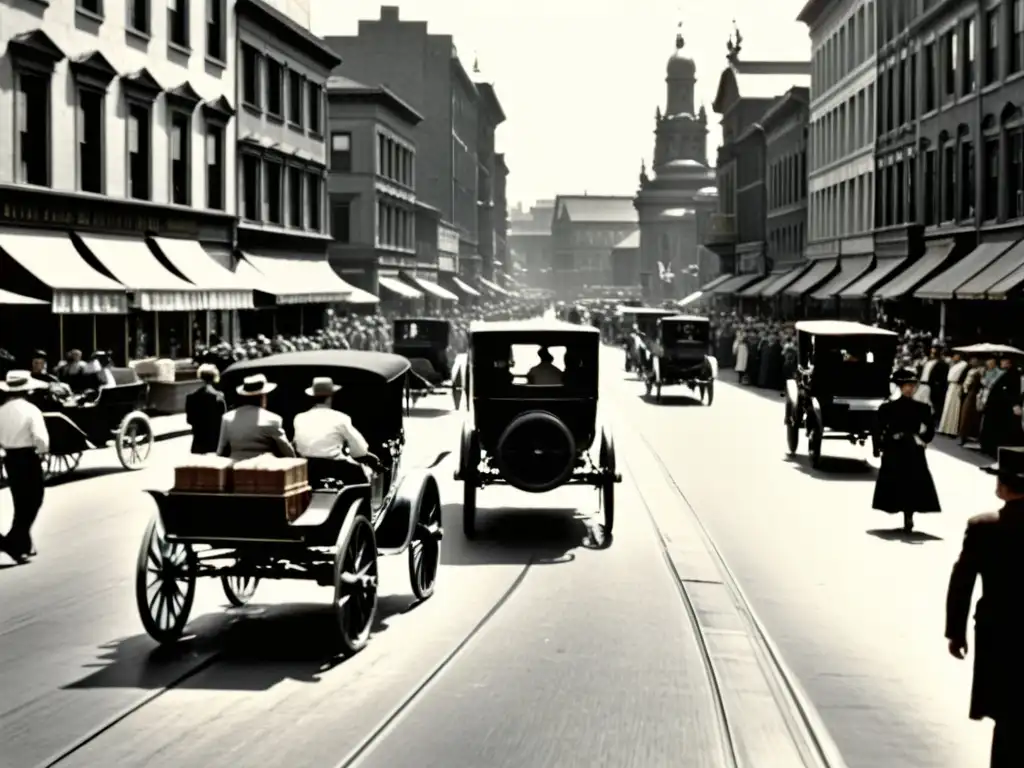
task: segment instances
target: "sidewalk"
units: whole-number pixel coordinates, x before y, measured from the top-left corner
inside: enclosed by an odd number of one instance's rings
[[[191,428],[187,423],[185,414],[181,414],[163,415],[151,417],[151,422],[154,434],[154,440],[158,442],[173,439],[191,434]]]

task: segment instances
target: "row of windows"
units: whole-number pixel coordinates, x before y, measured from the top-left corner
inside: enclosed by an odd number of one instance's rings
[[[316,232],[322,232],[323,206],[323,178],[321,170],[288,164],[281,158],[244,152],[240,156],[239,210],[241,217],[249,221],[258,222]]]
[[[284,63],[263,54],[249,44],[241,44],[242,98],[243,105],[252,110],[266,113],[269,117],[288,122],[291,127],[299,131],[307,130],[312,134],[322,134],[325,93],[323,85],[306,79],[302,73],[288,68]]]
[[[785,258],[803,254],[806,243],[805,237],[806,233],[804,222],[798,224],[776,228],[768,233],[768,254],[771,259],[779,261]]]
[[[801,150],[779,158],[770,164],[768,171],[768,209],[771,210],[801,203],[807,196],[807,179],[806,154]]]
[[[865,3],[838,29],[812,53],[812,78],[813,98],[817,98],[840,82],[855,68],[875,54],[875,2]]]
[[[867,173],[811,193],[808,200],[809,237],[811,241],[852,236],[871,232],[873,225],[873,204],[874,186],[871,173]]]
[[[415,189],[415,154],[409,147],[383,132],[377,132],[376,172],[378,176],[410,189]]]
[[[415,251],[415,212],[390,201],[378,199],[376,205],[376,232],[375,243],[376,247]]]
[[[872,128],[875,120],[875,85],[869,85],[845,101],[812,122],[809,130],[812,165],[817,169],[836,163],[849,155],[872,145],[874,140]]]
[[[919,223],[918,202],[922,206],[920,222],[927,226],[947,223],[1008,220],[1024,218],[1024,126],[986,135],[979,149],[969,137],[924,152],[919,165],[915,156],[881,166],[876,174],[875,219],[878,227]],[[1005,174],[1006,182],[1001,188],[1000,177]]]
[[[205,3],[206,23],[206,57],[225,67],[227,43],[225,18],[226,14],[226,0],[198,0]],[[169,46],[179,54],[191,55],[190,22],[191,0],[167,0],[167,34]],[[152,33],[152,0],[127,0],[125,28],[137,36],[148,39]],[[104,0],[75,0],[78,12],[101,24],[105,21]]]
[[[225,124],[211,120],[205,121],[205,201],[192,200],[193,121],[197,119],[194,112],[176,109],[167,102],[170,165],[166,172],[155,171],[153,162],[153,101],[133,99],[127,91],[124,95],[127,169],[125,195],[136,200],[152,200],[154,180],[166,180],[169,187],[167,200],[177,205],[200,205],[217,210],[225,210]],[[42,186],[53,186],[51,139],[56,135],[51,122],[52,75],[17,70],[17,87],[15,93],[17,178],[19,182]],[[106,112],[108,94],[104,90],[76,83],[76,189],[97,194],[113,194],[107,182],[106,166],[108,158]]]

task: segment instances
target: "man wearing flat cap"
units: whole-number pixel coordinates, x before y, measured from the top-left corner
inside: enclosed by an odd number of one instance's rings
[[[964,659],[968,653],[967,632],[968,619],[975,583],[980,576],[983,591],[975,610],[973,679],[969,715],[973,720],[994,719],[990,768],[1019,768],[1024,764],[1024,660],[1020,629],[1024,603],[1021,593],[1024,573],[1024,447],[999,447],[997,463],[982,469],[996,478],[996,495],[1003,503],[1001,510],[976,515],[968,521],[960,555],[952,570],[946,600],[946,637],[950,654],[957,659]]]
[[[276,389],[277,385],[268,381],[262,373],[245,378],[236,391],[239,396],[245,399],[245,403],[223,415],[221,422],[217,453],[236,461],[248,459],[268,453],[281,457],[296,457],[295,452],[284,433],[282,417],[266,409],[267,395]]]
[[[193,439],[191,450],[193,454],[215,453],[218,448],[220,425],[227,409],[224,395],[216,387],[219,377],[219,371],[213,364],[205,363],[198,367],[197,376],[202,383],[201,387],[188,395],[185,402],[186,419],[192,430]]]
[[[308,458],[342,460],[349,457],[379,473],[382,468],[379,458],[371,452],[367,441],[354,425],[348,415],[332,407],[334,395],[342,388],[327,377],[316,377],[304,392],[317,402],[311,409],[296,416],[294,420],[294,431],[296,448],[299,455]]]

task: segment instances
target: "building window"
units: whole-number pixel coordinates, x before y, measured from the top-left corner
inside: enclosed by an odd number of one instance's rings
[[[993,220],[998,218],[998,199],[1000,164],[999,140],[996,136],[985,140],[985,182],[983,200],[983,210],[982,215],[984,220]]]
[[[149,8],[150,0],[129,0],[128,7],[128,28],[148,36],[150,32],[150,27]]]
[[[322,228],[322,180],[319,173],[310,173],[307,177],[308,201],[309,214],[308,219],[308,228],[319,233]]]
[[[244,44],[241,46],[243,75],[243,90],[242,99],[245,104],[258,109],[262,107],[262,102],[260,90],[260,70],[261,56],[257,50],[249,45]]]
[[[283,225],[283,202],[282,198],[283,188],[283,169],[281,164],[274,162],[264,162],[265,191],[265,220],[278,225]]]
[[[1012,16],[1010,28],[1010,73],[1013,74],[1024,70],[1024,0],[1014,0],[1012,7]]]
[[[176,204],[187,206],[190,202],[190,156],[191,116],[180,112],[172,112],[171,123],[171,201]]]
[[[924,103],[924,112],[929,112],[937,108],[936,52],[934,43],[928,43],[924,49],[925,86]]]
[[[304,174],[301,168],[293,167],[288,167],[288,200],[289,210],[288,225],[292,227],[299,228],[303,228],[303,204],[304,190],[303,186]]]
[[[289,93],[288,91],[289,102],[288,119],[290,123],[299,127],[303,126],[303,111],[305,82],[301,74],[295,71],[289,71]]]
[[[243,217],[250,221],[259,221],[261,204],[260,193],[261,160],[258,156],[244,152],[242,156],[242,169]]]
[[[956,81],[958,48],[957,41],[957,35],[955,31],[951,31],[942,37],[943,48],[944,88],[944,94],[948,97],[955,96],[957,83]]]
[[[994,9],[986,15],[986,40],[985,61],[983,77],[986,85],[994,83],[999,78],[999,9]]]
[[[48,187],[50,183],[49,163],[50,159],[50,77],[22,72],[18,72],[17,110],[19,149],[19,182]]]
[[[956,148],[951,144],[944,149],[942,174],[943,178],[943,196],[942,221],[950,221],[955,220],[956,188]]]
[[[321,87],[317,83],[307,82],[308,122],[309,131],[316,134],[322,133],[322,109],[323,95]]]
[[[129,196],[134,199],[151,200],[150,178],[151,174],[151,114],[149,106],[135,103],[130,103],[129,108],[128,131],[129,176]]]
[[[916,157],[910,157],[907,162],[906,177],[907,222],[913,224],[917,223],[916,177],[917,165]]]
[[[224,210],[225,206],[224,181],[225,177],[224,126],[208,122],[206,129],[206,157],[207,173],[206,177],[207,193],[207,208],[215,210]]]
[[[102,17],[103,13],[103,7],[102,0],[77,0],[76,4],[77,8],[98,17]]]
[[[906,207],[907,189],[904,177],[904,167],[902,162],[898,162],[890,169],[893,171],[895,190],[894,188],[895,200],[895,217],[894,224],[903,224],[907,222],[906,213]]]
[[[348,201],[333,201],[331,207],[331,233],[335,241],[341,243],[351,243],[351,203]]]
[[[189,45],[189,15],[188,0],[168,0],[168,38],[171,43],[187,49]]]
[[[86,88],[78,88],[77,134],[78,140],[79,189],[86,192],[103,193],[103,172],[105,155],[103,136],[105,95],[101,92]]]
[[[924,162],[923,194],[924,212],[924,225],[929,226],[938,224],[936,213],[936,194],[937,158],[935,150],[929,150],[925,153]]]
[[[224,0],[206,0],[207,9],[206,24],[206,55],[210,58],[220,61],[226,60],[225,52],[226,42],[224,19],[225,11]]]
[[[332,170],[348,173],[352,171],[351,140],[351,133],[332,133],[331,138],[331,154],[330,165]]]
[[[273,116],[283,117],[283,111],[284,69],[279,62],[268,58],[266,63],[267,83],[267,113]]]
[[[977,76],[975,23],[973,19],[968,19],[964,24],[963,29],[964,51],[964,66],[962,86],[962,93],[965,95],[973,92],[977,84]]]
[[[1008,195],[1007,206],[1009,218],[1024,218],[1024,128],[1017,128],[1007,133],[1007,144],[1008,148],[1007,163],[1008,178],[1006,186]]]
[[[917,76],[918,54],[915,52],[909,56],[909,66],[904,84],[904,98],[906,105],[909,120],[914,120],[917,116],[918,105],[917,96]]]
[[[960,194],[959,219],[965,220],[973,219],[975,214],[975,155],[973,142],[963,141],[961,145],[960,159],[961,169],[959,190]]]

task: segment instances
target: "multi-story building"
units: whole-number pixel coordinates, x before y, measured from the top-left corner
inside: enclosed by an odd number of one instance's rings
[[[0,63],[0,149],[5,148],[0,168],[0,275],[5,287],[47,301],[44,313],[1,342],[15,351],[32,344],[62,355],[67,348],[110,348],[118,361],[150,354],[186,355],[194,341],[212,332],[228,335],[230,329],[218,327],[219,312],[252,305],[252,299],[224,269],[235,238],[235,159],[232,147],[235,125],[232,86],[235,70],[233,2],[211,2],[207,11],[177,4],[159,12],[147,2],[51,0],[47,3],[6,3],[2,12],[5,54]]]
[[[477,114],[479,97],[476,87],[460,61],[451,36],[430,33],[426,22],[401,20],[396,6],[383,6],[378,20],[360,20],[357,35],[324,38],[345,60],[337,73],[360,82],[383,84],[425,118],[415,131],[417,151],[415,172],[419,199],[440,211],[442,225],[455,227],[460,233],[460,271],[469,277],[480,273],[478,222]]]
[[[656,109],[655,142],[651,175],[642,167],[640,175],[640,187],[634,200],[639,222],[639,265],[636,271],[644,297],[655,302],[689,295],[699,287],[699,234],[702,228],[700,219],[707,219],[716,206],[715,173],[708,164],[706,143],[708,131],[706,110],[695,106],[696,65],[686,52],[681,32],[676,35],[675,50],[667,61],[665,110]],[[625,271],[621,263],[632,252],[631,237],[617,244],[613,260],[619,264],[619,277],[632,276],[633,270]]]
[[[520,202],[510,211],[508,241],[509,257],[517,280],[530,288],[552,289],[551,275],[552,261],[552,223],[555,204],[553,200],[540,200],[526,212]]]
[[[495,236],[495,256],[496,266],[495,275],[504,275],[507,282],[514,283],[518,281],[509,258],[508,240],[509,224],[509,216],[507,194],[507,183],[509,172],[504,153],[495,153],[495,166],[493,205],[493,221]]]
[[[478,95],[477,118],[477,213],[478,251],[481,257],[480,276],[492,282],[501,269],[497,251],[497,242],[500,222],[507,217],[507,210],[498,209],[497,198],[499,182],[499,164],[495,147],[496,129],[507,120],[492,84],[484,82],[476,82],[476,90]]]
[[[800,288],[817,298],[828,299],[838,295],[872,267],[874,249],[872,216],[875,191],[875,126],[877,63],[876,9],[887,4],[873,0],[808,0],[797,19],[809,28],[812,52],[812,65],[808,170],[809,181],[807,257],[819,262],[787,292]]]
[[[727,65],[720,77],[713,108],[721,117],[724,144],[719,148],[716,168],[718,212],[712,214],[704,238],[705,245],[719,256],[721,273],[734,275],[732,279],[717,280],[704,288],[719,296],[748,295],[759,277],[763,284],[757,287],[757,297],[772,298],[796,275],[788,273],[770,284],[763,282],[771,272],[768,210],[769,202],[770,168],[784,153],[788,156],[782,128],[789,118],[781,118],[794,106],[787,96],[810,86],[810,61],[749,61],[741,58],[743,38],[737,30],[727,44]],[[769,129],[774,137],[771,149],[768,142]]]
[[[552,288],[561,299],[571,300],[613,284],[611,252],[614,247],[638,228],[638,215],[631,196],[558,195],[555,201],[551,227],[552,253]]]

